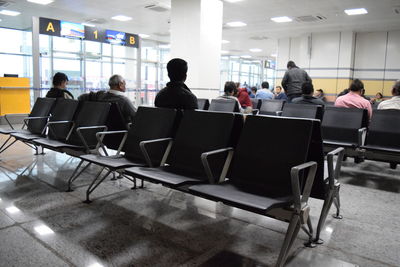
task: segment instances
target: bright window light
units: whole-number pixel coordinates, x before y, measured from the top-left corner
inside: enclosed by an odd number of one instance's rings
[[[95,25],[93,24],[88,23],[85,22],[81,24],[88,27],[95,27]]]
[[[132,20],[132,18],[124,15],[115,15],[117,16],[113,16],[111,19],[117,20],[120,21],[127,21]]]
[[[343,11],[348,15],[357,15],[366,14],[369,12],[364,8],[358,8],[354,9],[347,9]]]
[[[234,3],[239,2],[244,0],[225,0],[225,2]]]
[[[54,231],[47,226],[45,225],[41,225],[33,228],[35,229],[34,230],[40,235],[45,235],[54,234]]]
[[[230,52],[226,50],[221,50],[221,54],[228,54]]]
[[[223,44],[227,44],[231,42],[227,40],[226,40],[222,40],[221,43]]]
[[[140,34],[138,35],[142,38],[148,38],[151,36],[147,34]]]
[[[271,53],[271,57],[277,57],[277,54],[273,53],[272,55]]]
[[[258,48],[253,48],[249,49],[250,52],[259,53],[257,52],[262,52],[262,49]]]
[[[237,59],[241,57],[238,56],[230,56],[230,58]]]
[[[235,22],[230,22],[226,23],[227,26],[232,27],[243,27],[247,25],[246,23],[239,21],[233,21]]]
[[[253,56],[249,55],[242,55],[241,58],[251,58]]]
[[[170,48],[170,44],[163,44],[159,45],[159,48],[167,49]]]
[[[21,14],[21,13],[17,11],[6,10],[2,10],[1,9],[0,14],[10,16],[17,16]]]
[[[29,2],[35,3],[37,4],[46,5],[51,3],[55,1],[53,0],[26,0]]]
[[[99,263],[92,263],[94,264],[91,264],[87,267],[105,267]]]
[[[275,17],[271,18],[271,20],[278,23],[291,22],[292,20],[292,19],[286,16],[281,16],[283,17]]]
[[[20,212],[20,208],[19,210],[18,208],[14,206],[9,206],[11,207],[6,208],[6,211],[11,214],[13,214],[19,212]]]

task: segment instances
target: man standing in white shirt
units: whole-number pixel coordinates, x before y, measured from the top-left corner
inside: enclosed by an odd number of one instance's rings
[[[393,98],[383,101],[379,104],[378,109],[400,109],[400,80],[397,80],[393,86],[392,91]]]

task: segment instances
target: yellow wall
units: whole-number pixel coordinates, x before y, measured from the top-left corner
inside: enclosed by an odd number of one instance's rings
[[[0,77],[0,115],[8,114],[13,113],[30,113],[30,83],[29,78]]]

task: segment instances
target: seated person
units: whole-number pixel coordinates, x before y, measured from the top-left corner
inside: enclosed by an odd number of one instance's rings
[[[400,80],[397,80],[393,86],[392,89],[392,93],[393,97],[390,99],[383,101],[379,104],[378,109],[400,109]]]
[[[167,67],[168,74],[170,81],[165,88],[158,92],[155,99],[155,106],[158,107],[168,108],[183,109],[197,109],[198,105],[197,98],[184,83],[187,77],[188,66],[186,61],[182,59],[178,58],[174,58],[168,62]]]
[[[114,75],[109,79],[109,83],[110,89],[107,91],[102,91],[92,92],[85,94],[80,95],[77,100],[84,101],[96,101],[107,102],[118,103],[122,114],[124,117],[126,123],[131,123],[133,120],[134,115],[135,117],[136,110],[133,104],[124,94],[126,90],[126,83],[123,77],[119,75]]]
[[[274,92],[275,94],[274,99],[283,100],[287,100],[287,95],[286,97],[285,91],[284,93],[281,86],[276,86],[275,88],[275,92]]]
[[[313,96],[314,92],[314,88],[312,83],[308,82],[304,82],[306,83],[303,83],[301,88],[302,92],[302,96],[300,97],[294,98],[291,103],[304,104],[323,105],[324,105],[324,102],[320,99]]]
[[[366,109],[368,110],[369,118],[371,118],[372,114],[372,108],[370,102],[363,97],[362,94],[364,89],[364,85],[361,80],[357,79],[355,79],[351,84],[348,93],[337,98],[335,102],[335,106],[338,107],[355,108]]]
[[[53,87],[47,92],[46,97],[51,98],[59,98],[74,99],[73,95],[67,90],[66,91],[66,87],[68,83],[68,78],[66,74],[59,72],[58,72],[54,75],[53,79],[52,84],[53,82]]]
[[[241,106],[239,101],[235,95],[236,93],[237,95],[237,88],[236,84],[232,81],[227,81],[224,86],[224,95],[217,97],[219,99],[232,99],[236,101],[238,101],[237,102],[240,112],[244,113],[244,109]]]
[[[243,108],[245,114],[246,113],[251,113],[252,111],[252,103],[248,92],[246,88],[239,88],[236,92],[235,96],[236,95],[241,107]]]
[[[272,99],[274,98],[274,94],[269,90],[269,83],[265,81],[266,82],[262,82],[261,89],[257,91],[256,98],[259,99]]]
[[[383,97],[382,93],[378,92],[377,94],[376,92],[375,98],[373,98],[371,99],[371,103],[375,104],[379,103],[383,101]]]
[[[255,87],[251,87],[251,91],[249,95],[250,98],[255,98],[257,91],[257,87],[253,86]]]
[[[315,93],[314,92],[314,97],[315,97],[322,100],[323,102],[327,102],[324,92],[322,89],[317,89]]]

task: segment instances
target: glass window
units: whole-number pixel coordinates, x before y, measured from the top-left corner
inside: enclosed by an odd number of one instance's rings
[[[1,28],[0,29],[0,35],[2,40],[0,43],[0,52],[4,53],[23,54],[31,54],[32,52],[32,37],[31,32]]]
[[[55,51],[72,52],[81,52],[81,42],[83,41],[76,39],[72,39],[60,37],[53,37],[53,48]]]
[[[0,62],[4,63],[5,64],[0,64],[0,75],[4,77],[4,74],[18,74],[19,77],[26,77],[31,78],[32,76],[32,56],[16,55],[0,54]]]

